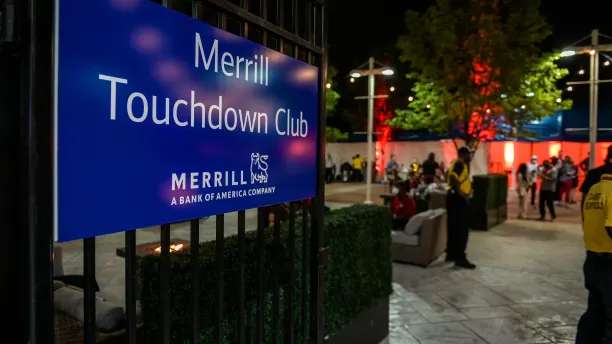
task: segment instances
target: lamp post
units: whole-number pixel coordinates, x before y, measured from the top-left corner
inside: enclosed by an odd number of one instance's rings
[[[368,99],[368,114],[367,137],[367,145],[366,164],[367,168],[366,175],[366,195],[365,204],[372,204],[371,193],[373,159],[373,135],[374,99],[379,98],[385,98],[389,95],[375,95],[375,75],[381,75],[390,76],[394,74],[393,69],[379,64],[380,68],[375,68],[377,63],[373,57],[370,57],[367,62],[350,72],[350,77],[354,79],[367,75],[368,77],[368,95],[366,96],[355,97],[355,99]],[[358,69],[367,66],[367,69]]]
[[[598,84],[612,82],[612,80],[599,80],[599,52],[612,51],[612,44],[599,44],[599,31],[595,28],[591,33],[591,46],[571,47],[564,49],[560,55],[562,57],[567,57],[579,54],[590,54],[590,72],[589,81],[582,81],[568,82],[568,90],[571,90],[572,85],[578,85],[587,84],[590,86],[589,115],[589,143],[590,147],[589,164],[590,169],[594,168],[596,163],[595,158],[598,128]]]

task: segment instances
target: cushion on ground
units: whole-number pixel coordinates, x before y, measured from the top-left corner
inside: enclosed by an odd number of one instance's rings
[[[54,291],[54,304],[57,309],[84,323],[84,294],[83,290],[73,287],[67,286],[58,289]],[[125,321],[125,315],[122,307],[116,305],[105,301],[96,297],[96,327],[101,332],[113,332],[123,328]]]

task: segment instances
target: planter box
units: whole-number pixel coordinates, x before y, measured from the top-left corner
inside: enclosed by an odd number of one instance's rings
[[[325,342],[332,344],[378,344],[384,340],[388,335],[389,331],[388,327],[389,323],[389,297],[385,297],[377,301],[369,308],[363,311],[348,324],[337,333],[330,337],[326,337]]]

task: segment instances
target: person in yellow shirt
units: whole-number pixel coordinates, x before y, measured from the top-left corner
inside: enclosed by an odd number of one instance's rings
[[[466,250],[469,236],[469,230],[467,220],[469,201],[472,195],[472,187],[469,167],[472,155],[471,151],[466,147],[461,147],[458,151],[458,159],[452,162],[448,172],[448,181],[449,189],[447,195],[447,229],[448,233],[446,262],[454,262],[456,267],[471,269],[476,269],[475,265],[468,261],[466,254]]]
[[[353,172],[353,177],[355,181],[359,181],[359,182],[363,181],[363,175],[362,171],[363,167],[363,161],[360,155],[356,154],[353,158],[352,162]]]
[[[576,342],[578,344],[612,344],[612,146],[609,146],[605,164],[598,168],[589,171],[581,188],[583,193],[582,208],[584,239],[587,256],[584,266],[585,286],[589,293],[587,310],[579,321]]]

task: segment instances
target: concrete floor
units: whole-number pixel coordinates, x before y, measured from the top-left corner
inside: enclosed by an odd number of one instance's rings
[[[558,219],[554,222],[541,222],[533,220],[516,220],[517,201],[514,192],[509,192],[509,221],[486,232],[475,231],[471,232],[467,255],[479,267],[473,271],[455,269],[451,264],[445,264],[442,256],[428,268],[393,263],[394,292],[391,298],[390,322],[390,335],[386,342],[392,344],[454,344],[477,343],[501,344],[548,343],[574,343],[577,321],[585,309],[586,293],[583,286],[582,267],[584,255],[579,209],[577,205],[558,208]],[[328,187],[329,193],[328,199],[343,201],[348,199],[361,200],[365,196],[364,188],[354,184],[333,184]],[[535,220],[539,217],[538,211],[530,206],[527,217]],[[374,188],[375,201],[379,201],[378,194],[384,190],[380,185]]]
[[[392,344],[485,343],[495,344],[518,343],[573,343],[577,321],[585,308],[586,294],[583,287],[581,267],[584,257],[578,207],[560,208],[558,220],[554,223],[512,219],[488,232],[472,232],[467,255],[479,266],[475,271],[458,270],[439,260],[426,269],[404,264],[394,264],[394,293],[391,298],[390,335],[387,342]],[[99,295],[119,304],[123,304],[124,260],[116,256],[115,250],[123,245],[124,234],[115,234],[96,238],[96,275],[102,291]],[[361,202],[365,197],[365,184],[335,184],[326,187],[327,205],[333,208]],[[82,246],[80,240],[63,244],[64,249],[63,266],[66,274],[82,274]],[[201,221],[201,241],[213,239],[215,234],[215,222],[213,218]],[[159,240],[158,228],[148,228],[137,232],[138,244]],[[172,225],[172,238],[189,239],[188,224]],[[226,215],[226,235],[236,234],[237,219],[235,213]],[[247,228],[255,229],[255,211],[247,211]],[[379,195],[385,188],[375,184],[373,200],[381,204]],[[510,192],[510,214],[517,214],[514,193]],[[537,218],[537,212],[530,208],[530,217]]]

